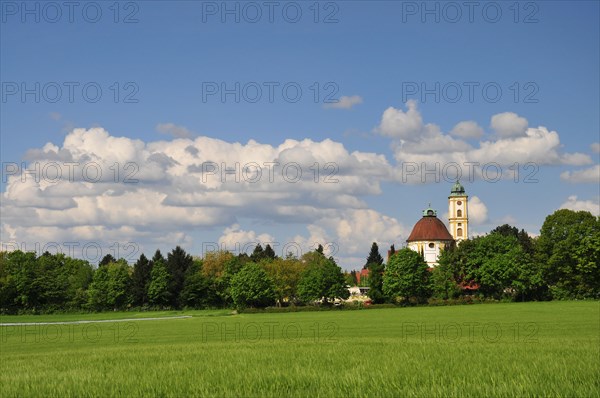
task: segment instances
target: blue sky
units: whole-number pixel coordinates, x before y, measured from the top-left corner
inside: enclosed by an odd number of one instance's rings
[[[484,234],[504,221],[537,235],[545,217],[560,207],[589,210],[598,215],[599,78],[599,2],[474,2],[471,16],[463,2],[396,2],[389,1],[275,2],[271,23],[265,2],[121,2],[117,10],[112,2],[81,2],[70,18],[67,6],[57,1],[61,15],[41,2],[20,3],[2,1],[0,68],[1,72],[2,242],[42,246],[50,242],[98,242],[102,248],[133,242],[148,255],[158,247],[167,250],[179,244],[194,254],[202,253],[202,242],[241,243],[253,241],[297,242],[303,249],[318,241],[334,243],[336,259],[347,269],[360,266],[373,240],[379,241],[383,249],[393,243],[400,247],[429,201],[443,219],[451,182],[403,181],[402,164],[498,163],[506,176],[511,165],[518,161],[520,173],[515,183],[513,174],[494,183],[480,176],[464,185],[473,201],[471,232]],[[202,162],[297,162],[310,181],[312,164],[336,164],[339,183],[268,181],[206,185],[197,171]],[[101,163],[106,177],[113,162],[138,164],[139,183],[62,181],[56,183],[23,181],[9,165],[26,161],[43,165],[56,160]],[[234,91],[238,83],[239,103],[231,93],[221,98],[222,85]],[[534,169],[536,183],[522,181]],[[343,100],[336,105],[324,103],[326,97]],[[97,102],[92,102],[97,86],[103,91]],[[293,102],[298,86],[303,93]],[[255,102],[257,86],[263,95]],[[34,91],[22,97],[23,87]],[[538,168],[522,168],[529,161]],[[69,83],[74,97],[69,101]]]

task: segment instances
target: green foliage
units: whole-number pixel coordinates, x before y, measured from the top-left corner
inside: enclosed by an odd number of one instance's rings
[[[600,217],[594,217],[590,212],[561,209],[546,218],[537,242],[536,259],[543,268],[544,275],[554,298],[562,299],[569,298],[600,298],[600,248]]]
[[[111,263],[113,263],[117,262],[117,259],[112,256],[112,254],[108,253],[102,258],[99,264],[99,267],[105,266]]]
[[[386,302],[386,297],[383,291],[383,276],[385,268],[383,263],[371,263],[366,266],[369,270],[369,287],[368,296],[374,304],[380,304]]]
[[[541,298],[543,285],[541,271],[533,261],[532,256],[520,245],[517,235],[512,233],[502,233],[497,231],[488,235],[464,241],[454,249],[446,251],[440,256],[438,269],[434,274],[434,290],[437,298],[451,298],[456,297],[457,293],[454,287],[475,284],[479,285],[478,294],[498,299],[506,297],[516,300],[521,300],[535,298]],[[445,276],[455,283],[444,281]]]
[[[151,304],[155,306],[167,306],[171,301],[172,296],[169,289],[171,276],[163,260],[158,257],[158,261],[154,262],[151,274],[151,281],[148,290],[148,297]]]
[[[305,302],[316,301],[322,299],[325,303],[337,298],[346,300],[349,296],[349,292],[346,286],[344,275],[341,269],[332,258],[327,258],[317,250],[317,251],[306,253],[303,257],[306,267],[298,284],[298,297]]]
[[[497,227],[489,233],[491,234],[496,233],[505,236],[512,236],[516,238],[521,246],[525,252],[531,255],[534,251],[534,246],[533,241],[524,229],[520,231],[515,227],[511,226],[507,224]]]
[[[209,280],[201,273],[201,261],[194,261],[192,265],[187,272],[185,278],[183,289],[180,295],[180,300],[183,306],[194,308],[205,308],[211,305],[215,300],[214,293],[210,288]]]
[[[296,302],[298,284],[306,265],[296,258],[291,257],[286,259],[278,258],[271,261],[264,261],[259,264],[267,271],[267,273],[274,283],[275,292],[278,305],[281,306],[284,301],[291,302]]]
[[[0,253],[0,308],[3,312],[21,309],[38,311],[43,310],[47,311],[79,308],[87,302],[87,296],[86,291],[92,279],[92,267],[87,261],[70,258],[61,253],[53,255],[47,252],[36,258],[34,253],[30,252],[25,253],[19,250],[8,253],[4,252]]]
[[[447,251],[443,251],[440,256],[439,261],[439,265],[434,268],[431,275],[432,287],[432,294],[434,298],[447,300],[448,299],[454,299],[460,296],[462,291],[456,281],[457,279],[453,273],[452,263],[453,259],[452,254]]]
[[[376,242],[373,242],[368,256],[365,265],[363,266],[363,270],[368,268],[370,264],[383,264],[384,260],[381,255],[380,255],[378,246]]]
[[[391,299],[399,300],[406,302],[412,299],[422,302],[426,301],[430,294],[430,272],[428,266],[420,254],[408,248],[403,248],[395,253],[390,259],[383,278],[383,293]]]
[[[264,251],[264,255],[265,259],[269,260],[273,260],[277,257],[274,251],[270,245],[271,244],[267,244]]]
[[[88,290],[88,304],[90,308],[95,310],[122,309],[127,307],[131,302],[130,288],[131,284],[130,273],[130,268],[123,260],[115,263],[110,263],[96,269],[91,283]]]
[[[151,280],[151,276],[152,264],[143,253],[142,253],[134,266],[132,277],[132,292],[133,304],[141,306],[149,304],[148,290]]]
[[[179,295],[183,288],[185,275],[192,265],[193,264],[193,260],[192,256],[188,254],[179,245],[168,254],[166,265],[170,275],[168,288],[170,299],[170,304],[174,307],[180,306]]]
[[[254,263],[248,263],[231,279],[230,290],[234,305],[238,308],[255,307],[266,307],[275,303],[276,296],[274,283],[270,278],[265,270],[260,266]]]

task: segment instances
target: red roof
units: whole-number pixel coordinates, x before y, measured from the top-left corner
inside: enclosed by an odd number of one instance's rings
[[[453,240],[453,239],[443,222],[434,216],[425,216],[416,223],[410,235],[407,240],[407,242],[417,241],[440,240]]]

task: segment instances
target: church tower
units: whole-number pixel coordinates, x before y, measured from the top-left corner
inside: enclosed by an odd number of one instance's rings
[[[448,196],[449,206],[449,231],[455,241],[459,243],[463,240],[468,239],[468,211],[467,204],[468,196],[466,195],[464,187],[463,187],[458,180],[453,186],[449,198]]]

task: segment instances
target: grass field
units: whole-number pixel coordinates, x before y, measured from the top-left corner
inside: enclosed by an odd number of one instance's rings
[[[232,315],[228,310],[148,313],[108,313],[88,315],[24,316],[2,316],[0,322],[45,322],[81,320],[126,319],[188,315],[193,318],[80,324],[1,326],[0,388],[3,397],[22,396],[272,396],[350,396],[423,396],[519,396],[598,397],[600,389],[600,302],[542,302],[344,311]]]

